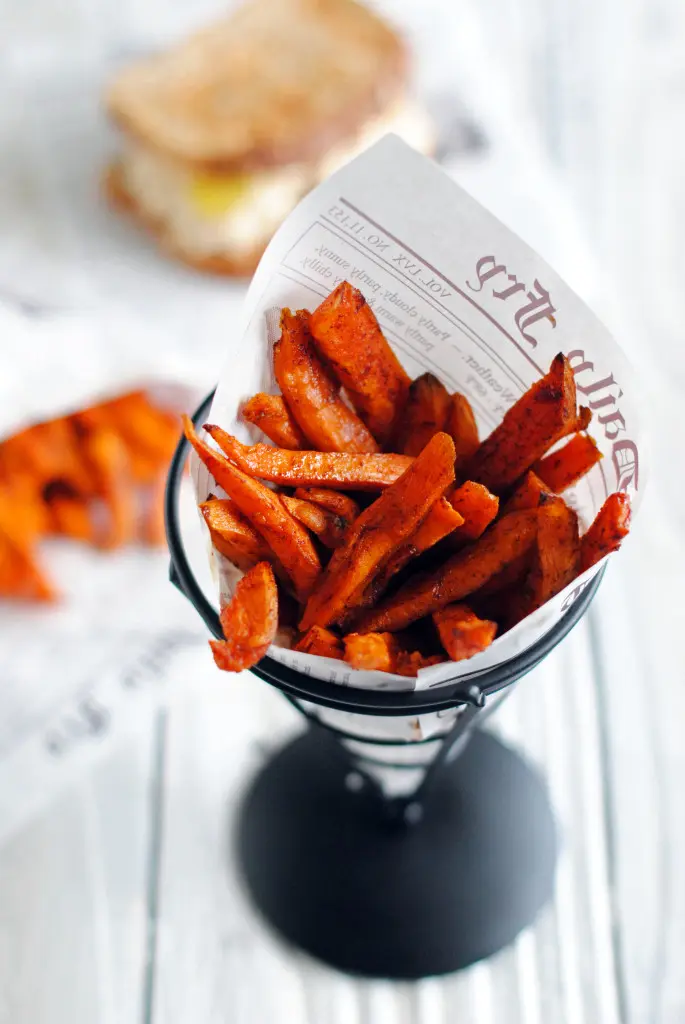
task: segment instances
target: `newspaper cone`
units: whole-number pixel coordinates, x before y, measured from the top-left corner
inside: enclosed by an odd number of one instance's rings
[[[436,165],[393,136],[387,136],[312,192],[283,223],[262,259],[247,296],[241,333],[230,340],[228,358],[211,410],[211,420],[249,443],[259,439],[237,417],[242,402],[258,391],[275,391],[270,346],[274,334],[275,312],[282,307],[313,309],[343,279],[361,289],[395,350],[412,378],[430,369],[453,391],[463,391],[475,410],[481,436],[486,436],[526,389],[546,372],[555,354],[563,350],[575,371],[579,401],[594,410],[592,432],[605,458],[566,497],[587,527],[611,491],[630,491],[635,509],[645,482],[645,469],[635,387],[622,352],[596,317],[542,259],[453,182]],[[311,656],[273,645],[269,653],[273,659],[311,676],[342,685],[382,689],[426,689],[500,665],[524,651],[550,630],[598,570],[598,564],[477,656],[458,663],[446,663],[420,671],[415,679],[353,669],[342,662]],[[218,489],[204,467],[195,460],[193,474],[198,501]],[[407,721],[400,734],[410,738],[413,726]]]

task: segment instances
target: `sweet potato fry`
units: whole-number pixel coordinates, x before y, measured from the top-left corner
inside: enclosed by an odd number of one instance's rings
[[[445,428],[446,432],[450,434],[455,444],[456,460],[458,465],[473,456],[479,446],[479,435],[474,413],[469,401],[463,394],[455,393],[451,397]]]
[[[472,596],[472,601],[500,593],[521,582],[527,574],[531,565],[533,549],[531,548],[515,559],[480,588]]]
[[[135,480],[141,483],[152,483],[156,477],[159,468],[169,463],[178,439],[178,422],[175,415],[161,410],[152,404],[144,391],[138,391],[124,395],[78,414],[75,419],[82,427],[107,426],[114,430],[125,443],[131,460],[131,470]]]
[[[225,499],[212,499],[200,504],[199,508],[208,527],[213,546],[240,570],[246,572],[259,562],[273,557],[268,545],[254,528],[246,517],[239,512],[233,501]]]
[[[589,435],[577,433],[561,448],[535,463],[533,470],[548,488],[553,492],[560,493],[571,487],[580,479],[603,457],[594,440]]]
[[[417,651],[410,652],[402,648],[397,638],[392,633],[370,633],[366,634],[352,633],[344,637],[344,660],[357,669],[368,671],[382,671],[405,676],[414,676],[422,669],[447,660],[441,655],[426,656]]]
[[[15,436],[6,444],[14,451],[14,457],[21,460],[24,466],[30,467],[34,476],[44,483],[57,479],[70,488],[71,493],[85,496],[92,492],[92,484],[76,431],[68,420],[62,418],[35,425]]]
[[[497,494],[501,494],[529,469],[531,465],[544,455],[552,443],[577,421],[575,384],[573,372],[565,356],[560,353],[553,361],[549,372],[529,389],[505,415],[501,423],[481,444],[473,456],[464,463],[462,475],[480,482]]]
[[[583,406],[579,406],[576,422],[573,426],[573,432],[583,432],[588,430],[592,418],[592,411],[587,407]]]
[[[55,601],[57,595],[51,584],[43,574],[29,549],[20,544],[15,544],[4,532],[0,523],[0,599],[10,599],[47,602]]]
[[[257,427],[278,447],[293,450],[300,450],[307,448],[307,443],[303,434],[289,410],[282,396],[262,393],[258,393],[244,404],[241,411],[243,419]]]
[[[499,507],[499,498],[494,495],[483,485],[469,480],[453,491],[449,496],[449,501],[452,506],[463,518],[463,523],[454,535],[455,542],[460,543],[464,541],[474,540],[480,537],[490,523],[496,518]]]
[[[433,505],[422,522],[408,539],[394,554],[366,588],[363,600],[359,602],[359,607],[369,607],[384,593],[391,579],[414,558],[428,550],[463,524],[463,517],[455,510],[447,499],[441,497]]]
[[[186,437],[217,483],[233,500],[240,511],[245,515],[267,543],[293,582],[297,596],[305,601],[317,581],[321,570],[320,562],[310,537],[305,528],[288,513],[279,497],[262,483],[253,479],[211,448],[197,436],[191,420],[187,416],[183,418]]]
[[[369,633],[365,634],[351,633],[344,637],[344,660],[357,669],[369,671],[376,670],[390,673],[394,672],[396,658],[400,648],[397,639],[390,633]]]
[[[382,333],[375,316],[361,293],[347,282],[342,282],[311,315],[310,328],[316,344],[338,379],[343,384],[355,409],[378,442],[383,445],[389,440],[405,402],[410,380]]]
[[[308,488],[298,487],[295,491],[294,497],[312,502],[344,518],[348,524],[354,521],[360,513],[360,507],[353,499],[343,493],[325,488],[312,487]]]
[[[503,510],[504,514],[519,510],[537,508],[552,496],[552,492],[533,471],[529,470],[521,482],[506,503]]]
[[[49,528],[51,533],[86,542],[93,542],[95,538],[94,523],[88,505],[84,499],[67,484],[59,479],[45,486],[43,494],[46,502],[49,519]]]
[[[412,677],[417,675],[418,671],[434,665],[446,662],[447,658],[442,655],[424,655],[417,651],[411,652],[400,650],[396,656],[392,672],[395,674]]]
[[[304,653],[337,659],[343,659],[344,653],[343,642],[336,634],[329,630],[318,626],[312,626],[293,648],[293,650]]]
[[[604,503],[591,526],[581,539],[580,572],[585,571],[606,555],[618,549],[622,541],[629,531],[630,523],[630,500],[627,494],[619,492],[610,495]]]
[[[314,533],[325,547],[332,548],[339,547],[342,542],[348,522],[338,515],[311,502],[281,494],[281,499],[292,516]]]
[[[95,542],[102,548],[114,548],[134,540],[136,532],[136,513],[129,459],[123,440],[110,428],[98,426],[83,438],[82,444],[95,484],[98,497],[105,503],[105,514],[95,526]]]
[[[396,483],[387,488],[379,498],[363,512],[347,530],[343,545],[336,550],[307,604],[300,628],[304,630],[315,624],[324,626],[348,616],[355,602],[361,600],[364,589],[373,577],[416,530],[434,503],[454,478],[454,446],[448,435],[439,432]]]
[[[232,462],[246,473],[271,482],[294,487],[321,486],[327,488],[367,491],[381,490],[396,481],[413,462],[409,456],[390,454],[367,454],[307,451],[295,452],[260,444],[246,446],[218,426],[206,424],[205,428]]]
[[[442,382],[431,373],[426,372],[410,383],[407,400],[403,410],[397,441],[394,445],[398,451],[411,456],[417,456],[423,449],[434,434],[444,429],[451,403],[450,397]]]
[[[302,432],[314,448],[326,452],[378,452],[378,445],[366,426],[341,398],[339,385],[316,353],[309,330],[309,314],[305,311],[299,311],[293,315],[288,309],[283,309],[281,319],[281,337],[274,347],[273,358],[274,372],[286,402]]]
[[[395,594],[375,609],[363,615],[356,625],[359,631],[397,631],[420,618],[463,598],[476,591],[533,545],[537,530],[537,510],[527,510],[510,514],[497,521],[479,540],[453,557],[437,570],[420,578],[410,581]]]
[[[578,575],[580,563],[580,545],[577,516],[560,497],[549,501],[538,510],[538,530],[532,558],[532,565],[511,610],[508,625],[512,625],[534,611],[558,593]]]
[[[463,660],[487,648],[494,640],[497,630],[497,622],[480,619],[466,604],[451,604],[437,611],[432,616],[442,644],[453,662]]]
[[[223,608],[220,618],[225,639],[221,641],[209,640],[217,667],[226,671],[238,672],[251,667],[264,657],[275,637],[278,626],[278,595],[273,569],[268,562],[260,562],[249,570],[247,574],[238,582],[233,599]]]

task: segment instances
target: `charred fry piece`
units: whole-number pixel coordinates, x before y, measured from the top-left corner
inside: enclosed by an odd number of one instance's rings
[[[463,517],[463,523],[453,537],[456,542],[474,540],[480,537],[490,523],[496,518],[499,507],[499,499],[494,495],[483,485],[469,480],[454,490],[449,497],[449,501],[452,506]]]
[[[504,514],[519,510],[537,508],[552,496],[552,492],[533,471],[529,470],[519,485],[506,503],[503,510]]]
[[[295,452],[260,444],[246,446],[218,426],[206,424],[205,428],[232,462],[246,473],[271,482],[294,487],[320,486],[327,488],[372,491],[382,490],[397,480],[414,461],[408,456],[392,454],[367,454],[307,451]]]
[[[338,491],[315,487],[308,488],[298,487],[295,491],[294,497],[309,501],[339,515],[349,523],[354,521],[360,513],[360,507],[352,498]]]
[[[298,520],[316,535],[324,546],[330,548],[339,547],[342,542],[348,523],[340,516],[308,501],[282,494],[281,499],[292,516]]]
[[[292,649],[302,653],[312,654],[341,660],[344,656],[343,642],[336,634],[329,630],[318,626],[312,626]]]
[[[314,348],[309,330],[309,313],[300,310],[294,315],[287,309],[283,309],[281,319],[281,337],[274,347],[273,358],[274,374],[289,408],[303,433],[314,448],[324,452],[378,452],[378,446],[370,431],[359,418],[341,399],[339,385],[324,365]]]
[[[593,439],[588,434],[575,434],[563,447],[538,461],[533,468],[536,474],[551,491],[560,493],[571,487],[580,479],[603,457]]]
[[[538,510],[538,531],[532,559],[532,565],[521,591],[513,603],[509,625],[513,625],[551,599],[578,575],[580,563],[580,545],[577,515],[559,497],[548,502]]]
[[[435,436],[398,481],[386,489],[380,497],[362,513],[348,529],[342,546],[336,550],[307,604],[300,628],[304,630],[313,625],[326,626],[345,617],[362,598],[364,589],[373,577],[416,530],[434,503],[454,478],[454,446],[448,435],[440,433]]]
[[[381,671],[390,673],[394,672],[395,663],[400,649],[397,639],[390,633],[370,633],[366,634],[352,633],[344,637],[344,660],[354,668],[367,671]]]
[[[630,499],[626,493],[616,492],[607,498],[591,526],[581,539],[580,572],[584,572],[606,555],[618,549],[622,541],[629,531],[630,523]]]
[[[407,455],[416,456],[420,453],[434,434],[444,429],[451,403],[450,397],[444,385],[431,373],[426,372],[410,383],[408,396],[402,415],[397,446],[397,450]]]
[[[573,372],[565,356],[560,353],[553,361],[549,372],[529,389],[505,415],[501,423],[481,444],[476,452],[463,466],[463,475],[480,482],[495,493],[501,493],[521,476],[546,452],[552,443],[570,429],[577,421],[575,384]]]
[[[510,514],[497,521],[479,540],[453,557],[437,570],[420,578],[410,581],[395,594],[377,608],[362,616],[356,627],[361,631],[398,631],[420,618],[466,597],[480,588],[533,545],[537,530],[537,511],[527,510]]]
[[[268,544],[292,581],[299,600],[306,600],[317,580],[321,570],[320,561],[309,535],[304,527],[289,514],[278,496],[259,481],[253,479],[211,448],[197,436],[191,421],[186,415],[183,419],[186,437],[217,483],[233,500],[238,508],[247,518]]]
[[[242,406],[242,418],[260,429],[277,447],[293,450],[301,450],[307,447],[306,439],[289,410],[282,396],[262,393],[257,393]]]
[[[311,315],[310,328],[316,344],[338,379],[345,388],[355,409],[378,442],[383,445],[389,440],[405,402],[410,380],[382,333],[375,316],[361,293],[347,282],[342,282]]]
[[[98,496],[104,501],[107,513],[100,529],[96,529],[95,543],[104,548],[114,548],[133,540],[136,532],[136,510],[133,493],[129,459],[125,445],[117,434],[110,428],[98,427],[88,433],[83,440],[83,446],[96,486]]]
[[[487,648],[494,640],[497,630],[497,622],[480,619],[466,604],[451,604],[434,613],[432,617],[438,631],[442,644],[452,661],[463,660]]]
[[[224,499],[213,499],[200,504],[199,508],[208,527],[213,546],[240,570],[246,572],[259,562],[273,557],[268,545],[254,528],[246,517],[239,512],[233,501]]]
[[[268,562],[260,562],[249,570],[247,574],[238,582],[233,599],[222,610],[220,620],[225,639],[221,641],[209,640],[217,667],[226,671],[238,672],[253,666],[264,657],[275,637],[278,625],[278,595],[273,569]]]
[[[463,394],[455,393],[451,397],[445,428],[454,441],[456,454],[457,464],[464,462],[473,456],[479,446],[479,435],[474,413],[469,401]]]

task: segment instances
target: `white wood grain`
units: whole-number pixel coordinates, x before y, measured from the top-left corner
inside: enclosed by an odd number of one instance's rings
[[[0,853],[0,1023],[5,1024],[133,1024],[141,1019],[146,928],[146,891],[150,766],[149,730],[142,728],[111,752],[110,757],[51,804],[50,809],[10,840]]]

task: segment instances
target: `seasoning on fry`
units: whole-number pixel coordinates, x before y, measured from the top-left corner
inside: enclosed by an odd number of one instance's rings
[[[580,572],[585,571],[606,555],[618,549],[629,531],[631,511],[629,498],[627,494],[619,492],[609,495],[591,526],[581,539],[581,557]]]
[[[449,496],[449,501],[452,506],[463,518],[463,522],[453,539],[459,543],[465,541],[478,539],[497,515],[499,507],[499,499],[494,495],[483,485],[469,480],[453,491]]]
[[[316,344],[334,373],[344,387],[355,409],[378,442],[383,445],[390,439],[406,400],[410,379],[384,336],[372,311],[361,292],[344,281],[327,297],[311,315],[310,328]]]
[[[602,458],[602,454],[593,439],[586,434],[577,433],[561,448],[538,461],[532,469],[551,491],[561,493],[574,485]]]
[[[267,481],[287,486],[300,487],[316,486],[364,491],[376,491],[381,490],[396,481],[413,462],[409,456],[390,454],[367,454],[307,451],[295,452],[260,444],[249,446],[243,444],[218,426],[206,424],[205,428],[232,462],[244,472]]]
[[[487,648],[493,641],[497,632],[497,623],[481,619],[466,604],[451,604],[433,613],[432,617],[444,648],[452,661],[461,661]]]
[[[348,615],[361,597],[361,591],[422,522],[433,504],[454,478],[454,445],[447,434],[438,433],[397,482],[386,489],[377,500],[364,511],[348,529],[343,545],[337,549],[309,599],[300,626],[303,630],[314,624],[326,626]]]
[[[312,626],[294,646],[293,650],[304,653],[337,659],[343,659],[344,653],[343,642],[336,634],[329,630],[319,626]]]
[[[260,429],[277,447],[294,450],[306,449],[307,445],[306,439],[289,410],[282,396],[260,393],[255,395],[244,404],[241,411],[242,418]]]
[[[412,456],[418,455],[435,433],[444,430],[451,403],[450,396],[443,384],[431,373],[424,373],[410,384],[407,400],[402,413],[400,429],[395,447],[404,454]]]
[[[248,519],[239,512],[235,504],[230,499],[213,499],[202,503],[199,507],[210,533],[214,547],[241,571],[246,572],[259,562],[274,557],[268,545],[250,523]]]
[[[342,517],[311,502],[281,494],[281,499],[292,516],[314,533],[325,547],[332,548],[340,547],[348,524]]]
[[[450,405],[445,426],[446,432],[450,434],[455,444],[456,460],[458,465],[472,457],[478,448],[479,444],[479,433],[472,407],[466,396],[456,393],[451,396]]]
[[[454,556],[438,569],[429,574],[408,582],[399,591],[376,608],[362,616],[356,627],[361,631],[396,631],[404,628],[418,619],[463,598],[476,591],[533,545],[537,531],[537,511],[520,511],[506,516],[497,522],[475,543]]]
[[[309,315],[305,310],[293,314],[285,308],[281,316],[281,337],[274,347],[273,360],[275,376],[287,404],[304,435],[313,447],[321,451],[350,452],[377,452],[378,446],[369,430],[359,418],[341,399],[339,386],[314,349],[309,328]]]
[[[264,657],[275,637],[278,626],[278,594],[273,570],[269,563],[263,561],[251,568],[238,582],[233,599],[222,609],[220,617],[224,640],[209,640],[216,666],[225,671],[238,672],[253,666]]]
[[[565,356],[561,353],[555,357],[548,373],[531,386],[505,415],[501,423],[481,444],[473,456],[464,463],[462,475],[479,482],[495,493],[500,494],[521,477],[576,420],[576,392],[573,372]]]
[[[218,485],[231,497],[238,508],[268,544],[292,581],[297,595],[302,600],[307,598],[318,578],[321,570],[319,558],[306,529],[289,514],[278,496],[263,484],[244,473],[227,459],[211,448],[197,436],[191,420],[186,415],[183,419],[186,437]]]

